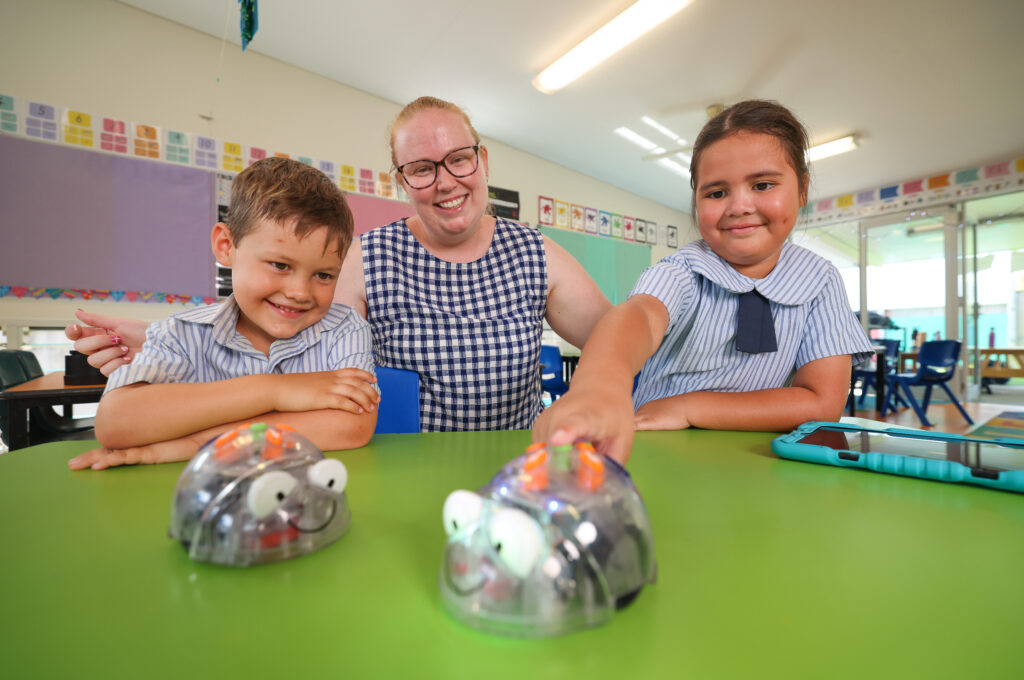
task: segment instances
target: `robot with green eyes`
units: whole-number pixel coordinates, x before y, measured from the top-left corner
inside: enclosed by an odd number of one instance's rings
[[[531,446],[524,455],[512,460],[485,486],[476,493],[459,489],[448,496],[443,509],[444,527],[448,537],[439,579],[443,605],[457,620],[484,631],[511,636],[534,637],[556,635],[603,624],[638,595],[644,585],[655,582],[656,569],[652,533],[645,507],[627,472],[612,459],[597,454],[590,444],[581,443],[565,447]]]
[[[237,566],[244,566],[288,559],[312,552],[335,541],[347,531],[351,516],[345,493],[348,472],[340,461],[325,457],[313,444],[286,425],[268,426],[262,422],[223,434],[204,445],[186,467],[175,488],[169,535],[180,541],[194,560]]]

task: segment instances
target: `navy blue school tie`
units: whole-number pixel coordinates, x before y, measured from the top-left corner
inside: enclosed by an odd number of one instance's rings
[[[739,301],[737,319],[737,332],[736,347],[738,351],[748,353],[765,353],[778,351],[773,319],[771,312],[769,301],[755,289],[739,295]]]

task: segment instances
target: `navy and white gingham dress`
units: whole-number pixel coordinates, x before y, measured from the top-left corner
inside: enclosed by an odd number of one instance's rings
[[[373,334],[375,359],[379,365],[417,371],[420,376],[421,430],[431,431],[528,429],[542,409],[539,367],[540,340],[547,299],[546,257],[541,233],[499,218],[490,248],[479,261],[455,264],[436,258],[417,241],[402,220],[367,232],[361,238],[368,318]]]

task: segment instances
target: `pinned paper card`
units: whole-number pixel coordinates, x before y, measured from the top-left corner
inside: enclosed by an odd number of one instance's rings
[[[268,153],[265,148],[253,146],[246,146],[245,164],[247,168],[257,161],[268,157]]]
[[[273,157],[289,159],[291,158],[291,155],[285,152],[275,151],[272,155],[273,155]]]
[[[168,130],[164,130],[164,156],[165,160],[186,165],[190,163],[190,133]]]
[[[673,248],[678,248],[678,234],[677,227],[670,225],[666,225],[665,229],[666,233],[666,246]]]
[[[387,198],[395,198],[394,184],[392,184],[390,175],[386,172],[379,172],[376,185],[376,195]]]
[[[647,233],[647,243],[650,245],[657,245],[657,223],[650,221],[646,221]]]
[[[322,172],[332,179],[332,181],[337,181],[337,166],[333,161],[323,160],[319,160],[316,167]]]
[[[636,220],[636,225],[635,238],[638,243],[646,243],[647,237],[646,233],[647,225],[646,221],[638,218]]]
[[[613,215],[607,211],[600,211],[598,218],[598,234],[605,236],[609,236],[612,234],[613,224]],[[621,221],[621,216],[619,216],[619,217]]]
[[[302,156],[298,156],[297,159],[300,162],[309,166],[314,166],[313,158]]]
[[[598,233],[598,213],[597,209],[586,207],[584,213],[584,228],[585,232],[593,234]]]
[[[628,241],[632,241],[636,240],[635,219],[627,216],[622,216],[622,222],[623,238]]]
[[[554,200],[548,197],[538,196],[538,224],[545,226],[554,226]]]
[[[568,228],[569,224],[569,206],[568,202],[556,200],[555,203],[555,225],[562,228]]]
[[[196,166],[215,170],[218,166],[217,151],[217,144],[214,139],[196,135],[194,142],[194,161]]]
[[[53,106],[30,101],[25,121],[25,132],[26,136],[52,141],[58,141],[57,113]]]
[[[124,154],[128,154],[128,132],[127,123],[123,120],[106,117],[101,119],[100,142],[100,149],[117,153]]]
[[[576,231],[584,231],[584,212],[585,208],[583,206],[576,204],[572,204],[571,209],[571,213],[570,228]]]
[[[221,160],[221,169],[231,172],[241,172],[244,168],[242,154],[242,145],[234,142],[223,142]]]
[[[11,96],[0,94],[0,131],[14,134],[18,133],[18,112],[15,98]]]
[[[62,118],[63,130],[63,140],[65,144],[82,146],[91,148],[95,147],[95,140],[96,136],[93,127],[93,118],[91,114],[71,109],[64,109]]]
[[[349,165],[342,165],[339,180],[339,184],[342,190],[350,192],[355,192],[357,187],[354,167]]]
[[[136,123],[132,125],[132,139],[133,152],[135,156],[156,159],[160,159],[160,128],[158,127]]]
[[[854,194],[848,194],[850,195],[841,196],[836,199],[836,207],[841,208],[849,207],[853,206],[854,200]]]
[[[622,237],[622,228],[623,224],[621,215],[615,214],[609,214],[609,220],[610,226],[607,232],[602,230],[600,233],[604,235],[610,235],[611,237],[621,239]]]
[[[358,192],[366,194],[376,194],[376,184],[374,178],[374,174],[372,170],[367,168],[360,168],[358,176]]]

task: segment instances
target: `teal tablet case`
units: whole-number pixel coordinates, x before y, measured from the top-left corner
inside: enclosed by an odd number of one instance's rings
[[[1024,493],[1024,470],[1004,471],[971,468],[958,462],[880,452],[864,452],[837,449],[818,444],[800,443],[802,438],[822,428],[828,428],[850,433],[870,432],[899,437],[946,442],[955,441],[1006,446],[1024,458],[1024,440],[1007,438],[983,439],[945,433],[898,428],[879,423],[877,427],[865,427],[841,423],[812,421],[802,425],[796,430],[773,440],[771,450],[780,457],[795,460],[851,468],[855,468],[945,482],[967,483],[991,488]]]

